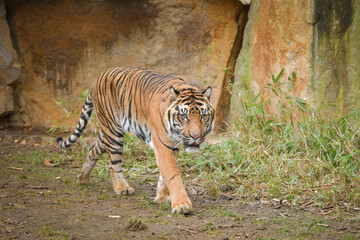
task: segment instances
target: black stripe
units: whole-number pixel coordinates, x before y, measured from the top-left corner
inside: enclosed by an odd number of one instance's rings
[[[160,140],[161,144],[162,144],[168,148],[169,149],[173,151],[176,150],[178,150],[178,148],[176,148],[169,146],[162,141],[157,132],[158,139]]]
[[[113,165],[115,165],[119,163],[123,163],[122,162],[121,158],[120,160],[117,160],[111,161],[112,166]]]
[[[122,155],[122,152],[115,149],[116,150],[113,150],[107,149],[107,152],[115,155]]]

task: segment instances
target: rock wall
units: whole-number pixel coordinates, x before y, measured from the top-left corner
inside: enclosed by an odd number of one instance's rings
[[[296,0],[292,1],[280,0],[253,0],[250,7],[248,24],[245,29],[243,46],[237,61],[235,69],[235,73],[234,93],[232,97],[232,107],[235,112],[239,113],[239,95],[249,99],[257,95],[260,91],[265,93],[264,97],[268,99],[272,98],[272,104],[270,111],[274,111],[277,100],[274,98],[272,92],[263,88],[269,83],[271,83],[271,74],[277,75],[284,68],[283,80],[290,76],[293,71],[297,73],[297,77],[294,83],[295,92],[296,96],[306,100],[308,98],[307,85],[311,73],[310,68],[312,36],[312,26],[309,22],[312,15],[312,9],[311,0]]]
[[[269,107],[269,112],[276,112],[277,99],[265,86],[271,82],[271,74],[276,75],[285,68],[281,82],[296,71],[297,76],[293,83],[295,90],[292,94],[305,100],[314,108],[329,101],[337,105],[340,113],[347,113],[352,109],[360,109],[359,99],[360,95],[360,16],[360,3],[356,0],[337,1],[333,0],[252,0],[250,6],[245,6],[250,0],[150,0],[116,1],[62,0],[52,1],[0,0],[0,66],[2,73],[0,80],[0,127],[11,125],[27,125],[49,127],[60,121],[64,126],[72,126],[77,122],[77,115],[70,119],[66,118],[63,110],[54,103],[60,97],[68,103],[68,108],[80,109],[81,103],[77,98],[106,69],[116,66],[144,66],[163,74],[176,73],[187,80],[203,87],[210,84],[214,90],[212,101],[217,108],[216,127],[223,127],[230,122],[230,101],[233,112],[241,114],[239,96],[250,99],[262,91],[266,100],[270,99],[272,103]]]
[[[13,46],[12,41],[10,36],[10,32],[6,17],[5,5],[4,1],[0,1],[0,73],[1,71],[0,80],[0,124],[7,125],[9,116],[14,113],[15,109],[15,88],[17,84],[20,77],[20,63],[19,65],[17,54]]]
[[[260,91],[264,92],[265,100],[271,100],[272,105],[267,109],[271,112],[278,112],[276,104],[278,99],[269,89],[265,89],[266,84],[271,83],[271,74],[277,75],[284,68],[285,70],[281,81],[285,81],[292,72],[296,72],[297,76],[294,82],[294,95],[307,101],[312,108],[316,109],[324,103],[330,102],[338,106],[336,113],[344,114],[349,113],[351,109],[360,110],[360,105],[358,100],[360,96],[360,49],[360,2],[356,0],[346,0],[342,1],[330,0],[296,0],[292,1],[280,0],[253,0],[250,6],[248,23],[245,30],[243,45],[235,67],[235,80],[232,98],[233,113],[241,113],[239,105],[239,96],[249,99],[257,95]]]
[[[309,96],[313,101],[315,106],[319,106],[323,103],[331,102],[338,106],[337,114],[349,113],[353,109],[360,110],[360,104],[359,100],[360,96],[360,2],[356,0],[326,1],[316,0],[314,3],[314,10],[313,21],[314,25],[312,43],[311,66],[312,74],[309,85]]]
[[[76,103],[80,93],[89,87],[105,69],[116,66],[143,66],[164,74],[175,73],[187,80],[201,86],[212,85],[214,92],[212,100],[216,106],[224,74],[221,70],[225,68],[233,46],[237,28],[235,16],[242,4],[237,0],[218,1],[214,0],[193,1],[189,0],[181,1],[173,0],[93,1],[80,0],[34,1],[17,0],[5,2],[14,42],[16,41],[22,65],[21,87],[27,100],[28,113],[15,113],[19,119],[28,117],[27,125],[49,127],[57,120],[61,120],[64,125],[74,125],[77,120],[77,116],[69,120],[64,118],[64,113],[55,103],[56,98],[61,98],[71,103]]]
[[[235,18],[238,26],[236,34],[235,39],[227,64],[224,77],[222,82],[221,89],[218,102],[216,106],[215,122],[216,130],[222,130],[227,129],[228,125],[231,121],[231,111],[230,106],[232,93],[231,93],[235,78],[234,77],[234,70],[236,61],[242,47],[243,40],[244,36],[244,30],[248,20],[248,16],[249,6],[244,6],[239,9],[238,13]]]

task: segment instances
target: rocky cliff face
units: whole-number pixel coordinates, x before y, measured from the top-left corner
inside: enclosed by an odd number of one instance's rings
[[[205,1],[145,0],[123,1],[73,1],[69,0],[51,1],[6,1],[7,13],[13,36],[13,41],[16,41],[22,65],[22,82],[21,87],[27,100],[26,105],[28,112],[14,113],[28,120],[26,124],[37,126],[50,126],[53,120],[60,120],[65,113],[55,105],[55,99],[60,98],[76,103],[79,94],[90,86],[104,70],[116,66],[143,66],[164,74],[175,73],[187,80],[201,86],[212,85],[214,92],[212,99],[216,106],[224,74],[221,70],[225,68],[233,45],[237,29],[235,16],[242,4],[238,0],[220,1],[211,0]],[[63,124],[72,125],[78,120],[73,119]]]
[[[253,0],[249,12],[249,20],[245,30],[243,46],[237,61],[235,72],[235,83],[234,90],[244,97],[252,98],[262,91],[266,100],[271,100],[272,104],[268,110],[276,113],[276,96],[269,89],[265,89],[266,84],[271,83],[271,74],[277,75],[284,67],[283,81],[294,72],[298,73],[294,83],[294,95],[307,101],[314,109],[325,103],[330,102],[338,106],[337,113],[349,113],[351,109],[360,109],[359,103],[360,91],[359,73],[360,62],[359,58],[360,6],[359,2],[355,0],[338,1],[334,0],[296,0],[292,1],[266,0]],[[235,112],[239,113],[239,94],[232,94],[232,106]]]
[[[310,99],[311,98],[316,106],[329,101],[338,106],[338,114],[348,113],[353,109],[360,110],[360,105],[359,101],[360,95],[360,2],[355,0],[331,1],[322,1],[318,0],[314,2],[313,25],[314,23],[311,51],[311,77],[308,86]]]
[[[0,80],[0,124],[7,124],[8,119],[7,119],[10,115],[14,114],[16,108],[14,98],[15,100],[15,89],[20,77],[21,70],[17,55],[12,43],[10,32],[6,17],[5,5],[3,1],[0,1],[0,73],[1,71]]]
[[[339,113],[346,113],[353,109],[359,109],[360,85],[360,46],[360,3],[355,0],[338,1],[334,0],[252,0],[250,7],[242,5],[250,0],[225,0],[154,0],[112,1],[64,0],[50,1],[0,0],[0,67],[2,72],[0,91],[0,126],[13,125],[28,125],[49,127],[57,120],[68,126],[74,125],[77,119],[64,119],[64,113],[55,103],[56,98],[61,98],[72,104],[77,103],[79,94],[90,86],[104,70],[116,66],[144,66],[163,74],[176,73],[185,79],[201,86],[211,85],[215,91],[211,101],[217,108],[216,126],[220,128],[225,120],[229,122],[230,104],[235,113],[240,113],[238,94],[250,99],[262,91],[266,100],[270,99],[269,111],[276,112],[277,97],[264,87],[271,82],[271,74],[277,75],[284,68],[282,82],[293,72],[297,73],[293,94],[305,100],[314,107],[330,101],[338,106]]]
[[[237,60],[235,71],[235,84],[234,89],[237,90],[232,99],[232,108],[238,112],[239,93],[244,97],[252,98],[260,92],[265,92],[264,98],[269,99],[273,98],[271,108],[276,108],[276,100],[270,90],[264,89],[267,84],[271,83],[271,74],[277,75],[284,68],[283,80],[290,76],[293,71],[297,73],[297,77],[294,83],[295,92],[296,96],[307,100],[308,97],[307,86],[310,76],[310,58],[312,39],[312,26],[309,22],[312,15],[312,7],[309,0],[281,1],[276,0],[264,1],[252,1],[249,13],[249,20],[245,30],[243,46],[240,54]]]

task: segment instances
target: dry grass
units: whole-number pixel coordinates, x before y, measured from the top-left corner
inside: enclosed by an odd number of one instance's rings
[[[147,227],[144,222],[140,218],[136,217],[130,217],[127,224],[125,228],[128,231],[134,231],[145,230]]]

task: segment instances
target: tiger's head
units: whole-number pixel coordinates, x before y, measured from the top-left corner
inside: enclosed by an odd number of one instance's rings
[[[205,140],[205,136],[212,130],[215,111],[210,102],[210,97],[213,89],[209,86],[206,90],[200,90],[199,88],[189,85],[185,87],[176,89],[172,85],[169,90],[171,97],[170,104],[167,110],[167,122],[168,124],[167,129],[170,137],[174,142],[183,143],[186,152],[197,152],[201,143]]]

